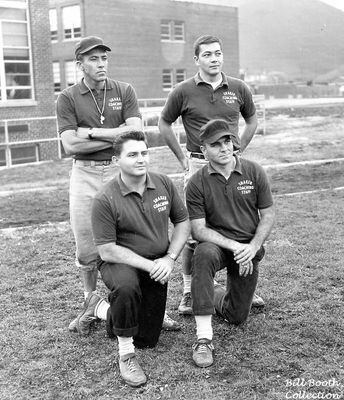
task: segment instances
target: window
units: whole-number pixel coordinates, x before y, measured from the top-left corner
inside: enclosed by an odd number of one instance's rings
[[[161,20],[160,29],[160,33],[161,41],[185,41],[184,25],[184,21],[165,20]]]
[[[29,36],[28,17],[27,18],[28,5],[26,1],[16,1],[6,2],[0,1],[0,61],[0,97],[0,101],[9,101],[21,99],[33,99],[32,77],[31,56],[31,52]]]
[[[81,23],[80,8],[79,4],[74,6],[68,6],[62,8],[62,18],[63,24],[64,40],[72,40],[81,37]]]
[[[174,70],[170,69],[164,69],[162,73],[162,86],[164,91],[168,91],[172,89],[175,84],[179,83],[185,80],[186,78],[186,70],[184,69],[176,69],[175,73],[174,75]],[[175,79],[174,77],[175,74]]]
[[[39,150],[39,144],[33,143],[26,144],[17,144],[11,145],[9,157],[10,157],[12,165],[33,162],[39,161],[40,157]],[[19,140],[24,136],[27,136],[29,131],[28,125],[9,125],[8,128],[9,142]],[[0,166],[6,166],[6,153],[5,149],[1,145],[0,150]],[[4,127],[0,125],[0,136],[4,135]]]
[[[57,12],[56,9],[50,9],[49,12],[50,30],[51,38],[51,42],[57,42],[58,38],[57,16]]]
[[[162,73],[162,82],[163,90],[171,90],[173,86],[173,71],[168,69],[164,69]]]
[[[186,78],[186,70],[182,69],[177,69],[176,72],[176,83],[179,83],[185,80]]]
[[[71,86],[73,85],[82,78],[83,74],[81,72],[76,66],[75,62],[73,61],[66,61],[65,64],[65,74],[66,86]]]
[[[55,93],[59,93],[61,90],[61,79],[60,70],[60,66],[59,62],[53,62],[53,75],[54,87],[54,91]]]

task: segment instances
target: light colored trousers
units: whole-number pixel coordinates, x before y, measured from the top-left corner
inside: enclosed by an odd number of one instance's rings
[[[70,217],[71,225],[75,240],[76,246],[76,265],[84,271],[92,271],[96,269],[96,260],[98,253],[93,240],[91,221],[91,212],[93,199],[96,194],[103,186],[107,182],[113,178],[118,168],[115,164],[105,165],[85,166],[73,163],[70,178]]]

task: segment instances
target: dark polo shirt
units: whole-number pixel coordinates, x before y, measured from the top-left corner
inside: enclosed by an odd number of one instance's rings
[[[91,128],[116,128],[125,122],[125,120],[131,117],[141,117],[138,105],[136,93],[130,84],[123,82],[107,79],[106,84],[106,94],[104,112],[103,114],[105,118],[104,123],[100,125],[100,114],[88,89],[85,85],[82,78],[80,82],[63,90],[58,97],[57,102],[57,114],[58,130],[59,134],[67,130],[77,130],[78,127]],[[111,147],[92,153],[74,155],[74,159],[93,160],[110,160],[113,155],[113,149]],[[102,111],[104,94],[104,90],[101,90],[99,95],[93,90],[99,109]]]
[[[167,176],[151,172],[147,175],[146,188],[142,197],[136,192],[130,191],[122,181],[119,174],[102,189],[95,197],[92,212],[92,226],[95,245],[100,245],[114,242],[118,245],[125,247],[146,258],[155,258],[167,253],[169,243],[168,229],[169,227],[169,218],[173,224],[179,223],[188,219],[186,208],[173,183]]]
[[[205,166],[191,177],[186,189],[186,201],[190,218],[191,220],[205,218],[207,227],[216,231],[228,238],[244,243],[250,241],[253,237],[260,219],[258,210],[272,206],[273,201],[269,183],[265,172],[262,167],[254,162],[244,159],[236,157],[236,166],[228,180],[212,168],[210,164]]]
[[[191,78],[182,82],[176,86],[174,90],[170,92],[165,105],[160,116],[168,123],[172,123],[181,115],[185,130],[187,142],[186,143],[187,150],[194,152],[200,152],[199,129],[210,120],[219,118],[227,120],[236,134],[238,131],[239,115],[246,119],[254,115],[256,111],[251,92],[246,84],[241,80],[222,74],[222,83],[217,87],[215,91],[211,85],[203,81],[198,74]]]

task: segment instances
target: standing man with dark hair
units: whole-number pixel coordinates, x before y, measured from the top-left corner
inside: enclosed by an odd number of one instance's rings
[[[195,76],[177,85],[170,93],[163,109],[159,123],[159,128],[168,145],[184,168],[185,176],[185,185],[189,178],[199,169],[207,163],[200,149],[199,131],[202,126],[210,120],[216,118],[222,118],[228,122],[233,132],[238,133],[239,115],[245,119],[245,127],[241,135],[239,151],[243,152],[251,140],[255,132],[257,125],[256,109],[252,99],[252,95],[248,87],[243,81],[226,75],[222,72],[223,60],[222,43],[219,38],[209,35],[198,37],[194,44],[194,60],[199,72]],[[183,252],[183,279],[184,283],[183,296],[179,308],[179,314],[192,314],[191,297],[191,260],[194,242],[189,241]],[[186,135],[186,156],[184,153],[172,129],[172,124],[181,115]],[[265,302],[256,294],[253,302],[253,306],[263,306]]]
[[[128,385],[136,387],[146,383],[146,377],[135,356],[135,348],[153,347],[157,344],[163,322],[167,291],[167,283],[171,275],[175,261],[184,246],[191,229],[186,208],[173,183],[167,176],[152,172],[148,173],[149,156],[144,134],[140,131],[131,131],[116,137],[114,145],[114,159],[119,168],[119,174],[102,189],[95,197],[92,210],[92,223],[94,239],[100,255],[98,267],[104,282],[110,291],[109,298],[110,305],[102,299],[95,305],[88,305],[84,313],[85,317],[107,319],[108,332],[118,340],[120,375]],[[169,235],[169,219],[174,226],[170,239]]]
[[[134,128],[141,129],[142,123],[135,91],[130,84],[110,79],[107,76],[109,46],[105,45],[101,38],[94,36],[88,36],[77,42],[75,49],[75,57],[77,65],[83,74],[83,79],[76,84],[63,90],[57,100],[57,114],[58,128],[66,154],[73,156],[73,163],[70,181],[70,218],[76,244],[76,265],[81,271],[86,306],[99,300],[99,296],[95,293],[98,274],[96,264],[97,250],[93,243],[91,227],[91,206],[94,196],[109,179],[113,178],[116,168],[112,162],[113,150],[113,142],[117,135],[128,131]],[[92,320],[82,322],[79,333],[86,336],[89,332]],[[73,331],[77,330],[78,318],[71,322],[69,329]]]
[[[193,347],[193,360],[198,367],[207,367],[213,363],[213,343],[212,316],[215,312],[232,324],[239,324],[247,320],[258,279],[258,264],[264,256],[263,244],[270,233],[273,226],[275,215],[272,196],[268,180],[263,168],[256,163],[237,156],[233,153],[240,147],[238,136],[227,121],[216,119],[209,122],[200,130],[201,150],[209,164],[204,166],[191,177],[186,189],[186,201],[190,217],[193,238],[199,242],[192,257],[192,282],[191,287],[193,303],[193,312],[195,316],[197,340]],[[227,287],[212,283],[216,272],[227,267]]]

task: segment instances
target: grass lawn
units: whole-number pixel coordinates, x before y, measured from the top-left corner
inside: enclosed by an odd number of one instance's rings
[[[104,323],[97,324],[89,337],[83,338],[68,332],[67,325],[79,310],[82,302],[82,288],[74,263],[74,242],[68,222],[68,172],[70,160],[57,162],[0,171],[1,189],[15,193],[0,193],[1,228],[17,227],[0,231],[0,265],[1,269],[0,292],[0,339],[1,347],[0,374],[0,399],[141,399],[270,400],[292,398],[344,398],[344,325],[343,312],[344,290],[343,255],[344,222],[343,218],[344,190],[331,190],[344,185],[343,161],[309,167],[267,168],[272,183],[277,209],[277,222],[266,246],[266,255],[261,265],[258,293],[265,299],[267,305],[261,312],[253,311],[244,326],[231,326],[214,316],[215,363],[211,368],[201,369],[194,367],[191,357],[191,346],[195,338],[194,318],[178,316],[177,309],[182,287],[179,263],[169,284],[168,312],[183,326],[181,333],[162,332],[157,348],[136,351],[148,378],[148,384],[137,390],[125,386],[119,377],[117,343],[107,338]],[[247,151],[247,157],[258,160],[264,165],[315,159],[340,158],[344,156],[343,123],[325,116],[310,125],[307,117],[285,131],[271,121],[268,135],[256,138]],[[152,156],[153,168],[175,173],[178,167],[165,151]],[[288,197],[286,193],[322,189],[330,190]],[[99,279],[99,292],[106,297],[107,290]],[[19,191],[42,186],[49,190]],[[220,272],[217,280],[225,282],[225,273]],[[302,387],[297,378],[306,379]]]

